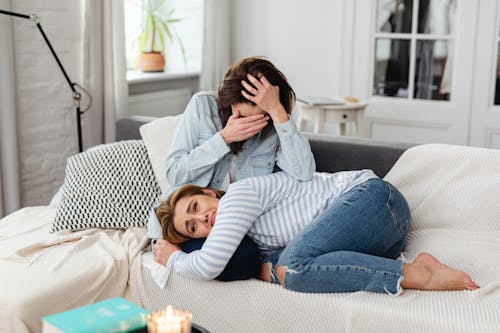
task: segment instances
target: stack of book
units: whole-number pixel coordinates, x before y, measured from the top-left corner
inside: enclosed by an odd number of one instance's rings
[[[92,304],[73,309],[63,312],[47,316],[42,318],[43,324],[42,333],[105,333],[114,332],[118,333],[127,332],[147,332],[147,321],[148,311],[120,297],[116,297]]]

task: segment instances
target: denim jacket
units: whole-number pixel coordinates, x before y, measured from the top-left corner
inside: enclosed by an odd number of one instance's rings
[[[175,132],[169,154],[166,159],[166,177],[169,185],[166,191],[162,196],[162,200],[181,186],[188,183],[206,187],[225,190],[222,186],[225,177],[229,170],[233,155],[229,146],[224,141],[220,133],[222,125],[214,92],[199,92],[192,97]],[[306,181],[311,179],[315,170],[315,162],[308,140],[300,133],[291,119],[281,124],[274,124],[274,130],[260,132],[247,140],[238,155],[236,174],[236,181],[249,177],[273,173],[276,166],[299,180]],[[150,238],[162,238],[160,224],[153,209],[148,221],[148,231]]]

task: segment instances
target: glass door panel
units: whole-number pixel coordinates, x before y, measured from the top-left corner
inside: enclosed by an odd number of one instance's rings
[[[380,38],[376,40],[375,73],[373,89],[373,94],[382,96],[401,97],[407,98],[408,94],[409,65],[410,53],[410,40]]]
[[[377,32],[396,33],[411,33],[412,21],[413,0],[379,0],[377,6]]]
[[[435,100],[449,100],[451,89],[451,81],[452,57],[447,56],[452,49],[452,43],[445,40],[417,40],[416,53],[414,96],[415,99]]]
[[[456,0],[419,0],[418,19],[418,34],[431,34],[448,35],[453,34],[455,26],[457,5]]]

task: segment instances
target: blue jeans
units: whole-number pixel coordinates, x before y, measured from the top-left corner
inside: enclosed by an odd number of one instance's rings
[[[398,293],[401,279],[403,262],[396,260],[403,249],[410,222],[410,212],[406,201],[400,192],[390,184],[380,179],[371,179],[347,191],[310,224],[303,229],[281,252],[267,259],[274,265],[285,266],[284,287],[294,291],[314,293],[364,291]]]

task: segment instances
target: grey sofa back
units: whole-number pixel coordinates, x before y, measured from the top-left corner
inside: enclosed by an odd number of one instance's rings
[[[308,135],[309,142],[316,161],[316,170],[320,172],[333,172],[350,170],[367,169],[373,170],[379,177],[383,178],[402,154],[406,150],[412,146],[411,144],[382,142],[369,139],[346,137],[324,137]]]
[[[317,171],[324,172],[333,172],[349,170],[366,169],[371,169],[380,177],[384,177],[403,152],[407,149],[412,146],[411,144],[391,143],[360,138],[344,137],[332,137],[307,135],[315,158]],[[141,138],[139,128],[145,122],[137,119],[124,118],[117,121],[116,126],[116,135],[117,141],[124,140],[137,139]]]

